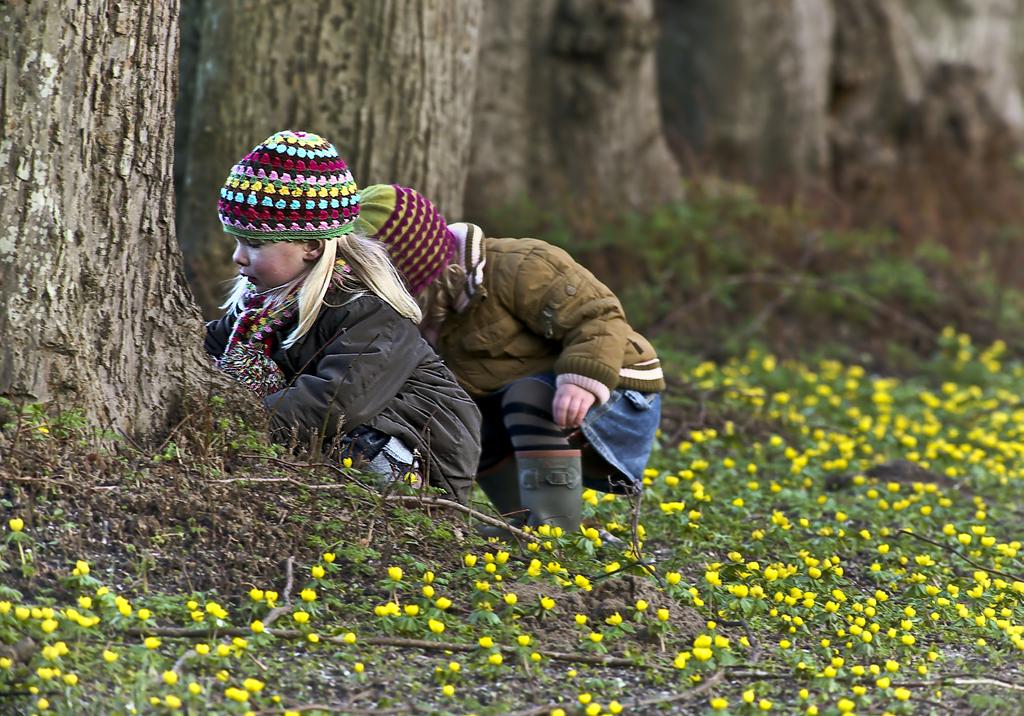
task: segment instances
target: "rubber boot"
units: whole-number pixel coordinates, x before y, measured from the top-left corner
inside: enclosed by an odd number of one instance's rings
[[[548,453],[543,456],[535,456],[528,453],[518,453],[516,457],[522,503],[529,511],[528,525],[535,527],[544,524],[560,527],[565,533],[573,533],[577,531],[582,519],[582,479],[581,460],[578,450],[568,455],[563,455]]]
[[[521,527],[526,524],[526,512],[521,502],[516,461],[510,458],[504,461],[484,474],[478,475],[476,481],[498,512],[514,527]],[[508,531],[497,526],[486,524],[478,524],[474,529],[480,536],[505,538],[509,537]]]

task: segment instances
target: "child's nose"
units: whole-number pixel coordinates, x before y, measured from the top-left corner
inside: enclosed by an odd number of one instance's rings
[[[245,251],[245,247],[241,245],[237,245],[233,253],[232,258],[233,262],[241,266],[248,265],[248,258]]]

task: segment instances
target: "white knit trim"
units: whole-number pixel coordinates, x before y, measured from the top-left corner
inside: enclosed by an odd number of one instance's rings
[[[466,271],[467,279],[465,299],[457,302],[455,308],[458,313],[463,310],[484,280],[484,269],[486,262],[483,246],[484,233],[478,225],[462,222],[457,222],[447,227],[456,239],[457,256]]]
[[[583,375],[571,373],[557,374],[556,381],[556,385],[571,384],[582,388],[592,393],[599,404],[607,402],[610,397],[610,389],[601,382]]]
[[[622,368],[619,373],[619,377],[645,381],[654,381],[661,380],[665,377],[662,369],[660,366],[656,368],[644,370],[636,370],[629,368]]]

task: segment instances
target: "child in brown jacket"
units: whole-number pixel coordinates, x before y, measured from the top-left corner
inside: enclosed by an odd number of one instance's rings
[[[536,239],[486,238],[478,226],[464,223],[448,225],[430,201],[413,190],[395,185],[373,185],[363,190],[360,228],[386,245],[393,262],[425,314],[420,328],[483,412],[482,453],[476,479],[498,510],[514,524],[549,524],[573,531],[580,525],[583,486],[614,492],[638,492],[660,417],[660,393],[665,387],[660,361],[650,343],[631,328],[615,295],[563,250]]]

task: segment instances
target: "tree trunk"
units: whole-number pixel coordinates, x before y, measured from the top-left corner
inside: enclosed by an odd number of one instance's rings
[[[827,0],[771,0],[756,2],[745,0],[658,0],[658,15],[662,30],[658,51],[659,86],[670,144],[679,155],[712,170],[771,185],[783,178],[797,182],[820,177],[828,164],[828,102],[834,14]]]
[[[93,422],[140,434],[163,427],[188,395],[215,377],[202,352],[200,317],[186,287],[174,235],[172,175],[173,112],[178,34],[176,0],[128,3],[99,0],[52,0],[0,4],[0,70],[3,74],[0,109],[0,263],[0,394],[16,401],[53,401],[62,408],[81,408]]]
[[[465,199],[470,218],[487,217],[499,223],[497,230],[513,229],[516,221],[499,219],[503,211],[517,204],[567,213],[570,223],[577,231],[596,232],[609,214],[646,209],[682,196],[681,173],[663,138],[656,87],[654,52],[656,34],[652,0],[522,0],[518,2],[486,0],[478,77],[470,176]]]
[[[359,186],[390,181],[416,187],[452,216],[459,215],[466,176],[478,36],[482,12],[479,0],[329,0],[283,3],[266,0],[219,0],[203,3],[196,76],[183,81],[194,82],[193,105],[182,110],[189,126],[178,214],[180,239],[190,277],[204,311],[211,316],[224,295],[221,281],[235,274],[229,258],[233,244],[223,235],[215,211],[217,193],[233,162],[252,146],[279,129],[290,128],[317,132],[331,140],[352,168]]]
[[[850,205],[852,222],[889,226],[905,236],[935,238],[962,255],[1003,249],[1005,226],[1018,222],[1022,182],[1013,162],[1022,138],[1022,100],[1015,65],[1014,16],[1021,12],[1017,0],[915,0],[897,4],[876,0],[837,0],[836,61],[833,70],[832,120],[833,185]]]

